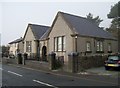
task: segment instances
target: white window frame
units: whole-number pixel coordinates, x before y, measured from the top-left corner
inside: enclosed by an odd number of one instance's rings
[[[97,49],[97,51],[100,51],[99,46],[100,48],[99,43],[99,42],[98,40],[96,44],[98,45],[96,45]]]
[[[100,41],[100,51],[103,51],[103,43],[104,42]]]
[[[86,44],[86,51],[91,51],[91,44],[92,43],[88,42]]]
[[[62,37],[63,41],[63,45],[62,48],[63,46],[63,51],[66,51],[66,37],[64,36]]]
[[[101,41],[97,41],[96,45],[97,49],[97,51],[103,51],[103,42]]]
[[[65,51],[66,49],[66,37],[64,36],[60,36],[58,37],[54,37],[54,51]]]
[[[26,41],[26,52],[32,52],[32,41]]]
[[[58,51],[62,51],[62,37],[58,37]]]
[[[112,47],[111,43],[108,43],[108,51],[112,51]]]
[[[57,51],[57,37],[55,37],[54,40],[54,51]]]

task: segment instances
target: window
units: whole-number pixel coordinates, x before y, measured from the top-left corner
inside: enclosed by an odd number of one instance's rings
[[[54,40],[54,51],[65,51],[65,43],[66,41],[65,36],[61,36],[59,37],[55,37]]]
[[[32,51],[32,47],[31,46],[32,42],[30,41],[26,41],[26,52],[31,52]]]
[[[58,51],[62,51],[62,37],[58,37]]]
[[[100,51],[99,46],[99,42],[97,42],[97,51]]]
[[[86,43],[87,51],[91,51],[91,43],[89,42]]]
[[[108,51],[112,51],[111,47],[111,43],[108,43]]]
[[[15,46],[16,48],[16,43],[14,44]]]
[[[54,38],[54,51],[57,51],[57,38]]]
[[[97,51],[103,51],[103,42],[101,41],[97,41]]]
[[[99,42],[100,44],[100,51],[103,51],[103,42]]]
[[[65,51],[66,45],[65,47],[66,43],[65,45],[66,39],[66,37],[65,36],[61,37],[63,38],[63,51]]]

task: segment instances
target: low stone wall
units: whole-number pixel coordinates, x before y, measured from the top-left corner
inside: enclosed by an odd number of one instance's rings
[[[43,69],[48,70],[49,68],[49,63],[48,62],[44,62],[32,60],[25,60],[25,64],[24,67],[25,66],[37,69]],[[3,64],[14,64],[18,65],[18,59],[13,59],[7,58],[3,58],[2,61]],[[22,66],[24,65],[20,64],[20,66]]]
[[[102,55],[90,56],[80,56],[76,53],[72,53],[68,55],[68,71],[71,72],[75,73],[78,72],[85,71],[86,69],[98,67],[104,66],[104,61],[106,60],[108,56],[107,55],[101,56]]]
[[[26,66],[33,68],[42,69],[47,69],[45,70],[49,69],[49,63],[47,62],[34,61],[30,60],[26,60],[25,63]]]
[[[77,60],[76,65],[78,65],[78,71],[81,71],[82,70],[91,68],[96,67],[104,66],[104,62],[107,58],[107,56],[78,56],[78,62]]]
[[[18,60],[16,59],[10,59],[9,58],[8,63],[15,64],[19,63],[18,62]]]
[[[4,58],[2,58],[2,63],[5,64],[10,64],[8,63],[13,64],[17,64],[18,60],[17,62],[17,59]]]

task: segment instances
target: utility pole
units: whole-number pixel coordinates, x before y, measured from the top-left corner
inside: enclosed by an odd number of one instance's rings
[[[118,3],[118,53],[120,53],[120,0]]]
[[[119,12],[120,8],[120,0],[118,3],[118,53],[120,53],[120,10]]]
[[[120,53],[120,16],[118,19],[118,53]]]

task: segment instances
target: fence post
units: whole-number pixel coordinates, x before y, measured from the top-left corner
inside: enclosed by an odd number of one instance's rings
[[[68,54],[68,71],[71,72],[75,73],[78,72],[78,54],[79,56],[78,52],[72,52]]]

